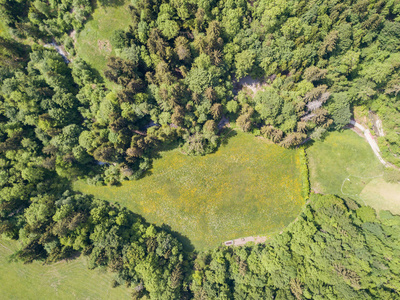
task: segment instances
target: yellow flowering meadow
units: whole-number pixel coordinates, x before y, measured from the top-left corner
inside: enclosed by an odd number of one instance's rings
[[[186,246],[193,246],[198,250],[214,247],[227,240],[254,235],[270,235],[280,231],[298,215],[304,203],[301,193],[300,164],[298,151],[285,149],[249,134],[240,133],[229,139],[227,144],[220,147],[215,153],[200,157],[192,157],[184,155],[177,149],[161,153],[161,158],[154,161],[151,174],[137,181],[125,182],[119,187],[100,187],[90,186],[82,182],[75,182],[76,189],[105,200],[118,202],[144,217],[149,222],[159,225],[165,224],[183,236],[182,240]]]

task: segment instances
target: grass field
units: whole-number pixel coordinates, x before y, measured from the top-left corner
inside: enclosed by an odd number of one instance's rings
[[[309,160],[310,178],[311,187],[314,192],[328,194],[335,194],[339,196],[349,196],[357,200],[361,200],[359,196],[361,192],[370,181],[377,178],[381,178],[383,173],[383,167],[366,141],[351,130],[346,130],[343,132],[333,132],[322,142],[316,142],[310,147],[307,150]]]
[[[12,241],[7,241],[0,239],[0,299],[22,299],[26,300],[30,299],[34,300],[41,299],[115,299],[131,299],[129,291],[124,285],[116,288],[111,288],[111,283],[113,275],[103,270],[87,270],[85,258],[80,258],[67,262],[60,262],[49,265],[43,265],[39,262],[35,262],[31,264],[24,264],[20,262],[10,262],[9,257],[17,248],[17,242]]]
[[[89,21],[85,24],[84,28],[77,36],[76,48],[78,55],[86,61],[102,75],[106,65],[108,57],[115,54],[110,42],[110,39],[114,31],[118,29],[127,29],[131,21],[131,17],[128,9],[129,1],[107,1],[112,5],[102,6],[98,3]]]
[[[366,205],[373,207],[376,211],[384,210],[388,210],[395,214],[400,214],[400,184],[390,183],[384,181],[383,178],[377,178],[370,181],[361,192],[360,197]]]
[[[119,187],[96,187],[87,185],[82,182],[75,183],[76,189],[102,199],[118,202],[146,218],[147,221],[160,225],[164,223],[183,236],[183,241],[187,246],[192,245],[198,250],[214,247],[227,240],[255,235],[268,235],[278,232],[295,218],[301,210],[304,202],[301,196],[301,184],[299,165],[299,156],[297,151],[284,149],[248,134],[240,133],[233,137],[215,153],[202,157],[189,157],[180,153],[178,149],[161,153],[161,158],[155,161],[150,175],[134,182],[125,182]]]

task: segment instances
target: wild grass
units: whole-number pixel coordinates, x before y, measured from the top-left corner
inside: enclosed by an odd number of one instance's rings
[[[310,177],[311,187],[314,192],[326,194],[334,194],[342,197],[347,196],[360,201],[359,195],[366,185],[375,178],[381,177],[383,173],[383,167],[366,141],[351,130],[346,130],[342,132],[332,132],[324,141],[316,142],[310,147],[307,150],[309,161]]]
[[[183,155],[178,149],[161,153],[161,158],[154,161],[151,174],[137,181],[125,182],[119,187],[100,187],[90,186],[82,182],[75,182],[76,189],[106,200],[118,202],[146,218],[147,221],[160,225],[165,224],[182,236],[182,240],[187,247],[193,246],[198,250],[214,247],[227,240],[256,235],[269,235],[279,231],[293,220],[301,210],[303,204],[299,154],[297,150],[287,150],[249,134],[240,133],[232,137],[214,153],[201,157],[191,157]]]
[[[85,24],[84,28],[77,36],[76,48],[78,55],[88,63],[102,75],[104,71],[109,57],[115,55],[115,52],[111,45],[110,40],[114,31],[120,29],[127,29],[131,21],[131,16],[128,7],[130,1],[110,1],[106,1],[108,5],[102,5],[100,1],[97,1],[97,6],[88,22]],[[117,5],[112,5],[113,2]]]
[[[360,197],[365,204],[371,206],[377,211],[384,210],[388,210],[394,214],[400,215],[400,183],[391,183],[385,182],[383,178],[377,178],[370,181],[362,191]]]
[[[82,257],[68,262],[64,261],[49,265],[44,265],[40,262],[34,262],[31,264],[24,264],[21,262],[10,262],[10,255],[14,253],[18,246],[17,242],[13,241],[0,240],[0,299],[22,299],[26,300],[30,299],[34,300],[41,299],[130,299],[129,291],[124,285],[113,289],[111,286],[113,275],[104,270],[97,269],[93,270],[88,270],[85,258]]]

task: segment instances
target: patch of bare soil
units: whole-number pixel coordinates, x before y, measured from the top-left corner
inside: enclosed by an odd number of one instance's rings
[[[369,119],[372,124],[372,128],[377,136],[380,137],[380,136],[384,136],[384,130],[383,132],[382,122],[376,113],[369,111]]]
[[[226,246],[242,246],[246,245],[246,243],[250,242],[254,242],[255,244],[264,243],[267,239],[267,237],[263,236],[264,237],[256,236],[257,237],[250,236],[252,237],[241,238],[224,242],[223,244]]]
[[[230,127],[229,119],[224,116],[223,116],[221,120],[218,124],[218,129],[221,130],[225,127]]]
[[[68,35],[73,39],[74,45],[75,45],[77,41],[76,36],[76,30],[74,30]]]
[[[234,83],[234,93],[236,94],[241,90],[247,90],[252,94],[253,98],[257,92],[264,89],[265,87],[269,85],[265,79],[261,80],[257,79],[254,79],[250,76],[245,76],[238,81]],[[274,76],[270,76],[268,79],[272,82],[275,78]]]
[[[112,49],[111,43],[107,40],[98,40],[98,47],[101,51],[103,50],[107,52],[111,53]]]
[[[356,127],[350,124],[346,125],[344,128],[346,129],[347,128],[351,130],[357,134],[359,136],[363,138],[365,138],[365,137],[362,131]]]
[[[249,76],[244,77],[239,80],[239,85],[243,87],[241,88],[245,88],[251,90],[253,94],[253,96],[259,91],[263,89],[266,85],[265,81],[260,81]]]

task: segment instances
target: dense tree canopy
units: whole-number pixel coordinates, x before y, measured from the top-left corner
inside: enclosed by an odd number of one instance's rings
[[[116,183],[121,180],[139,178],[151,163],[152,152],[166,142],[179,142],[186,154],[201,155],[214,151],[218,146],[223,116],[236,123],[241,129],[259,134],[285,147],[291,147],[301,143],[308,137],[319,137],[322,130],[340,129],[348,123],[356,104],[382,113],[387,136],[380,139],[385,159],[397,164],[400,145],[395,130],[397,117],[399,50],[397,39],[399,35],[399,5],[396,1],[370,2],[364,0],[339,2],[325,1],[318,4],[295,1],[259,1],[252,3],[243,0],[213,2],[169,1],[133,1],[129,8],[132,18],[128,30],[116,30],[110,40],[117,56],[110,58],[106,69],[100,76],[77,54],[68,66],[56,52],[34,45],[28,58],[23,47],[10,40],[2,39],[2,60],[8,71],[3,73],[2,96],[7,105],[8,116],[35,127],[35,134],[46,148],[48,143],[55,148],[55,170],[63,177],[69,172],[63,172],[68,166],[75,170],[72,174],[79,174],[79,169],[93,165],[93,159],[109,164],[108,176],[102,171],[97,183]],[[33,2],[2,1],[2,12],[12,32],[21,38],[31,36],[37,41],[58,40],[74,53],[72,39],[65,35],[73,29],[80,30],[92,8],[86,1]],[[254,92],[236,87],[238,80],[248,75],[265,80],[264,89]],[[104,80],[112,81],[120,87],[113,90],[105,89]],[[17,67],[18,61],[29,64],[26,70]]]
[[[90,0],[0,0],[0,17],[12,38],[0,36],[0,232],[4,237],[22,240],[23,247],[15,256],[26,262],[42,260],[48,263],[69,257],[78,251],[88,257],[90,268],[105,266],[117,274],[113,286],[124,283],[132,287],[133,297],[157,299],[392,299],[400,297],[399,264],[400,239],[399,234],[400,218],[383,211],[378,218],[371,208],[358,205],[350,199],[314,195],[298,219],[288,229],[265,244],[234,248],[223,247],[202,253],[186,253],[179,241],[166,230],[154,227],[124,208],[71,191],[71,180],[85,177],[91,185],[116,184],[123,180],[139,179],[150,167],[152,159],[160,148],[168,144],[181,147],[186,155],[205,155],[217,149],[226,119],[235,122],[240,129],[260,135],[284,147],[298,146],[308,138],[321,139],[327,130],[339,130],[349,122],[354,106],[360,106],[378,112],[382,117],[387,135],[379,139],[386,160],[400,166],[400,138],[398,134],[400,105],[400,2],[363,0],[330,1],[268,0],[255,1],[235,0],[198,1],[186,0],[148,0],[132,1],[129,9],[131,17],[129,29],[115,31],[110,41],[116,55],[109,58],[106,69],[99,75],[79,55],[69,34],[80,31],[94,8]],[[238,82],[247,76],[260,79],[264,86],[254,91],[240,88]],[[48,45],[54,42],[66,47],[70,63]],[[99,1],[104,6],[113,1]]]
[[[286,230],[269,243],[250,247],[222,248],[199,254],[195,260],[192,288],[196,299],[356,299],[390,299],[397,298],[399,293],[399,277],[396,259],[400,249],[399,236],[400,217],[383,211],[378,219],[372,207],[359,207],[351,200],[344,201],[334,196],[322,196],[314,195],[308,205],[298,219]]]

